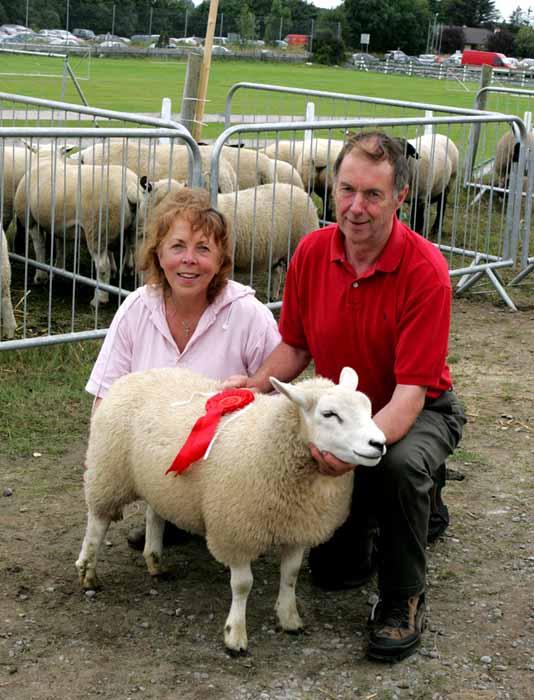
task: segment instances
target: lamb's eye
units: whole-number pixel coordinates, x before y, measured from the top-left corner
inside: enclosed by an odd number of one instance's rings
[[[322,412],[323,417],[327,418],[335,418],[340,424],[344,423],[342,419],[338,414],[333,411],[326,411]]]

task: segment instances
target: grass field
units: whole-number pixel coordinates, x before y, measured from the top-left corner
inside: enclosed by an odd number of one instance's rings
[[[228,89],[237,82],[246,81],[404,100],[412,100],[461,107],[472,107],[476,85],[468,84],[469,92],[451,82],[403,76],[385,76],[375,73],[315,65],[274,63],[255,61],[231,61],[214,59],[211,68],[206,113],[222,113]],[[119,58],[92,58],[90,65],[90,79],[80,81],[89,104],[96,107],[128,111],[159,112],[162,97],[170,97],[177,112],[181,103],[186,66],[184,61]],[[38,79],[8,73],[54,73],[59,76],[62,68],[62,60],[6,55],[2,56],[2,91],[49,99],[60,99],[62,81],[59,77]],[[81,77],[87,74],[86,62],[73,57],[71,63],[75,73]],[[80,102],[72,82],[68,81],[65,101]]]

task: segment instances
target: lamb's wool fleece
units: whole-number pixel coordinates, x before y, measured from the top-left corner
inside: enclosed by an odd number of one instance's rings
[[[220,391],[219,383],[180,369],[159,369],[127,375],[116,382],[92,418],[88,452],[85,490],[88,508],[99,517],[119,519],[124,504],[143,498],[162,517],[189,531],[206,535],[208,548],[217,560],[229,566],[240,566],[254,560],[272,545],[283,544],[314,546],[326,540],[347,516],[351,500],[352,472],[335,479],[321,475],[311,457],[306,438],[302,438],[297,406],[281,395],[271,396],[257,395],[251,406],[233,421],[228,416],[207,460],[194,463],[182,475],[165,474],[199,416],[204,414],[205,397],[195,397],[187,406],[177,406],[175,402],[189,399],[195,392]],[[311,396],[316,395],[317,388],[334,386],[329,380],[317,378],[298,384]]]
[[[438,234],[440,222],[444,215],[447,199],[451,184],[457,174],[459,158],[458,148],[450,138],[442,134],[425,134],[408,141],[415,150],[417,157],[408,157],[408,164],[410,172],[410,191],[408,199],[411,203],[411,225],[418,233],[423,233],[425,206],[436,202],[436,216],[431,228],[432,235]]]
[[[304,185],[301,177],[298,171],[294,166],[287,162],[282,160],[273,161],[275,181],[282,183],[290,184],[301,189],[304,189]]]
[[[264,149],[264,151],[270,158],[290,163],[291,165],[296,166],[302,151],[303,145],[302,141],[280,140],[268,145]]]
[[[144,201],[144,190],[140,187],[136,174],[117,165],[113,165],[95,169],[90,165],[59,164],[53,170],[49,162],[31,170],[20,182],[15,195],[15,212],[19,222],[25,223],[26,206],[29,205],[30,225],[37,224],[49,232],[53,224],[58,237],[65,230],[73,235],[75,224],[83,228],[89,250],[94,252],[98,246],[98,231],[100,221],[103,217],[101,247],[105,240],[114,240],[120,236],[122,222],[124,231],[135,222],[135,208]],[[52,208],[53,197],[56,204]]]
[[[303,148],[297,162],[296,167],[300,174],[305,187],[310,189],[323,198],[326,192],[331,193],[333,181],[333,170],[336,159],[343,147],[344,142],[339,140],[317,138]]]
[[[264,153],[248,148],[237,148],[225,146],[222,150],[222,158],[231,164],[236,174],[238,186],[238,189],[245,189],[274,182],[274,162]]]
[[[29,166],[31,156],[28,148],[24,147],[7,145],[0,149],[0,184],[2,191],[2,224],[6,230],[13,218],[13,203],[16,190],[19,183],[25,174],[26,170]]]
[[[283,183],[277,183],[228,194],[218,195],[217,207],[227,218],[236,241],[234,260],[237,270],[249,267],[252,256],[256,265],[264,266],[268,264],[271,255],[273,264],[293,253],[299,241],[307,233],[320,227],[315,204],[305,191],[292,185]]]
[[[498,185],[502,187],[506,187],[510,176],[511,164],[519,160],[519,147],[516,148],[516,141],[512,131],[507,131],[499,140],[497,145],[494,166],[494,171],[496,175]],[[532,159],[532,150],[534,147],[534,131],[529,131],[527,135],[527,163]]]
[[[409,141],[413,146],[418,156],[417,158],[408,158],[411,178],[411,190],[417,190],[418,199],[424,200],[430,193],[431,201],[445,190],[457,173],[459,158],[458,148],[450,138],[442,134],[425,134]]]
[[[4,336],[9,339],[14,337],[16,325],[11,299],[11,293],[10,289],[11,281],[11,268],[8,253],[8,249],[7,240],[3,229],[0,229],[0,271],[1,287],[0,291],[1,295],[0,318],[0,337]]]
[[[127,144],[122,140],[96,144],[83,150],[79,156],[84,164],[100,163],[126,164],[129,169],[141,176],[145,176],[151,181],[167,178],[171,178],[184,183],[189,180],[189,159],[187,146],[174,144],[147,144],[134,141]],[[223,158],[220,163],[218,185],[218,191],[223,193],[235,191],[237,187],[237,183],[235,171],[229,162]],[[209,189],[212,146],[204,145],[199,146],[202,161],[202,174],[206,185]]]

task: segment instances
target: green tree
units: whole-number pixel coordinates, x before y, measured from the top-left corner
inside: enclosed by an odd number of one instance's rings
[[[494,0],[442,0],[440,11],[440,17],[446,24],[457,26],[478,27],[496,22],[501,14],[496,10]]]
[[[389,49],[401,48],[407,53],[412,54],[419,53],[425,49],[430,16],[428,0],[345,0],[344,7],[346,22],[348,29],[348,41],[353,48],[360,47],[360,33],[370,33],[370,51],[385,51]]]
[[[528,26],[522,26],[519,30],[515,38],[514,47],[514,54],[526,58],[534,58],[534,29]]]
[[[463,29],[460,27],[444,27],[441,36],[441,51],[446,54],[454,53],[457,50],[463,50],[465,43],[465,35]]]
[[[495,32],[488,37],[486,44],[488,50],[502,53],[512,55],[514,44],[514,36],[510,31],[505,28],[500,28],[499,32]]]
[[[285,32],[286,33],[290,26],[291,18],[291,14],[288,8],[282,6],[281,0],[273,0],[271,8],[269,13],[265,19],[264,39],[268,42],[273,42],[274,40],[281,39]]]
[[[319,29],[313,40],[313,57],[316,62],[328,65],[339,65],[343,63],[345,59],[345,46],[343,40],[337,37],[335,33],[329,29]]]
[[[241,39],[242,41],[253,40],[255,36],[255,18],[249,8],[248,4],[245,1],[242,5],[240,14],[239,23]]]

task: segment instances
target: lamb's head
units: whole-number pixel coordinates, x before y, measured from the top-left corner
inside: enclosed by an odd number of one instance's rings
[[[385,436],[374,422],[371,415],[371,403],[367,396],[357,391],[358,376],[352,368],[345,367],[342,371],[338,385],[327,383],[320,385],[313,391],[307,391],[296,385],[286,384],[272,377],[270,381],[275,388],[297,405],[307,432],[306,439],[320,450],[329,452],[341,460],[355,465],[376,466],[386,451]]]

